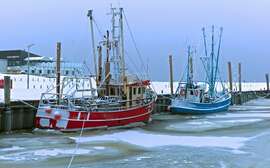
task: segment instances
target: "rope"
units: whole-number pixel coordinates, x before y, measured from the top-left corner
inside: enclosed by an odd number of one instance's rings
[[[93,18],[93,22],[95,25],[101,38],[103,38],[102,32],[98,25],[97,21],[94,19]]]
[[[134,46],[137,53],[142,64],[142,66],[144,70],[145,72],[146,70],[142,57],[142,56],[137,46],[137,44],[135,40],[134,36],[129,25],[127,18],[124,11],[123,10],[124,19],[125,17],[126,24],[132,40]]]
[[[31,107],[37,110],[38,108],[22,100],[18,100],[20,99],[16,100],[19,101],[26,105]]]
[[[75,157],[75,155],[78,149],[81,136],[82,136],[85,124],[86,119],[85,121],[84,119],[83,124],[84,125],[82,125],[79,137],[78,142],[75,147],[74,153],[73,153],[68,165],[67,168],[70,168]]]

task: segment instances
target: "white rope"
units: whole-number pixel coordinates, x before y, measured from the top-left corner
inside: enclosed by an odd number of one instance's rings
[[[78,143],[77,141],[75,148],[74,153],[73,153],[68,165],[67,168],[70,168],[75,157],[75,155],[78,149],[79,145],[80,139],[83,133],[85,123],[86,119],[85,121],[84,119],[83,124],[81,128],[80,134],[78,139]]]

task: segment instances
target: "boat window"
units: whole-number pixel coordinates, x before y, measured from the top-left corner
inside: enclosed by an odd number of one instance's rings
[[[135,96],[136,92],[136,88],[133,88],[133,93]]]
[[[110,93],[111,95],[115,95],[115,89],[114,88],[110,88]]]
[[[69,73],[69,71],[65,71],[65,74],[68,75]]]
[[[145,91],[145,87],[142,87],[142,93],[146,92]]]
[[[42,70],[39,70],[39,74],[42,74]]]
[[[193,95],[193,90],[191,90],[190,93],[190,95]]]
[[[138,94],[141,94],[141,87],[139,87],[138,90]]]

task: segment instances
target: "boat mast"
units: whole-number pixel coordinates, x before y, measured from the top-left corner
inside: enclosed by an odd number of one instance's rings
[[[124,95],[126,95],[126,91],[127,89],[126,87],[127,83],[127,79],[125,73],[125,62],[124,47],[124,34],[123,30],[124,32],[123,27],[123,8],[120,8],[120,16],[119,20],[120,28],[120,35],[121,51],[121,65],[122,73],[122,77],[124,88]]]
[[[91,36],[92,46],[93,57],[94,65],[94,70],[96,78],[96,83],[98,83],[97,76],[97,68],[96,53],[95,49],[96,51],[95,44],[94,36],[93,21],[93,14],[92,16],[93,10],[88,10],[88,12],[87,16],[89,17],[90,21]]]
[[[208,56],[207,51],[207,45],[206,41],[205,28],[204,27],[202,28],[203,34],[204,45],[205,51],[205,56],[207,57]]]
[[[214,82],[214,67],[215,69],[214,60],[214,26],[212,26],[212,37],[211,52],[211,69],[210,84],[209,89],[210,93],[210,97],[214,98],[213,97],[214,91],[215,80]]]
[[[188,61],[187,68],[187,82],[185,88],[185,99],[187,96],[187,89],[191,87],[192,86],[192,82],[190,76],[191,75],[190,72],[190,65],[191,67],[190,62],[190,46],[188,46],[188,59],[187,63]]]
[[[110,58],[109,60],[110,48],[109,33],[108,29],[107,32],[105,39],[106,37],[106,55],[105,70],[105,76],[106,92],[106,96],[109,96],[109,90],[110,74]]]
[[[216,81],[218,70],[218,66],[220,53],[221,41],[223,30],[222,26],[220,29],[219,41],[217,54],[216,63],[215,72],[215,76],[214,80]]]

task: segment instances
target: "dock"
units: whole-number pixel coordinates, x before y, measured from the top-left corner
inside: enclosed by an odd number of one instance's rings
[[[10,104],[1,103],[0,106],[0,132],[9,132],[17,130],[33,129],[34,127],[35,114],[36,114],[39,101],[40,100],[30,100],[26,101],[11,101]],[[256,91],[234,92],[232,94],[232,105],[239,105],[254,99],[261,97],[267,97],[268,99],[268,91],[264,90],[258,90],[260,91]],[[170,99],[169,98],[170,94],[162,94],[164,95],[159,94],[156,102],[155,105],[153,113],[169,113],[168,107],[170,103]]]

